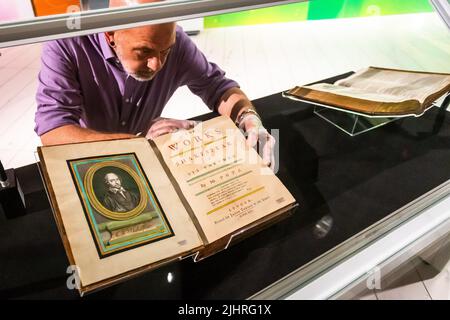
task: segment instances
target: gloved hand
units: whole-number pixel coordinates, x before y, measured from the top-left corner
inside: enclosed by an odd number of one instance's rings
[[[255,147],[259,142],[259,148],[264,164],[270,167],[272,171],[275,169],[275,162],[274,149],[276,141],[274,137],[268,133],[268,132],[264,127],[260,119],[256,114],[248,113],[241,119],[239,124],[239,128],[243,130],[248,134],[247,139],[247,145],[251,147]]]

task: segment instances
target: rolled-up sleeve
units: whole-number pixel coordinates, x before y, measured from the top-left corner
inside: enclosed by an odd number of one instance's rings
[[[182,33],[180,39],[178,39],[180,47],[179,64],[180,77],[182,81],[181,85],[187,85],[191,92],[199,96],[208,107],[213,111],[217,107],[219,100],[228,89],[235,87],[239,87],[239,83],[225,77],[225,72],[214,63],[208,61],[204,55],[187,35]]]
[[[38,88],[36,96],[37,108],[35,116],[35,132],[40,136],[47,132],[64,125],[75,124],[79,124],[83,108],[83,100],[78,79],[78,74],[76,65],[69,49],[64,46],[59,40],[45,43],[42,50],[41,63],[41,69],[38,78]]]

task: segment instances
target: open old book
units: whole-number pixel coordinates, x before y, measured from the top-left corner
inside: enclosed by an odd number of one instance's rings
[[[413,115],[418,116],[422,114],[439,98],[450,91],[450,74],[422,72],[369,67],[353,74],[332,84],[322,83],[306,86],[300,86],[284,92],[284,96],[291,98],[349,111],[369,116],[402,116]]]
[[[296,206],[295,199],[262,160],[254,149],[246,146],[245,138],[229,118],[221,116],[202,123],[189,130],[161,136],[151,142],[141,138],[51,146],[39,148],[40,165],[56,220],[70,263],[77,267],[80,283],[79,290],[81,294],[99,289],[177,259],[195,254],[205,257],[225,248],[233,238],[243,237],[283,217]]]

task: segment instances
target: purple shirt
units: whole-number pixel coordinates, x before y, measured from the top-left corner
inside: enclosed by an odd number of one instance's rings
[[[35,117],[35,131],[39,136],[51,130],[64,125],[74,124],[102,132],[147,133],[152,120],[160,116],[165,105],[178,87],[185,85],[195,94],[199,96],[211,110],[215,108],[220,98],[228,89],[239,86],[236,82],[226,78],[224,73],[215,63],[210,63],[181,28],[177,27],[175,44],[168,56],[164,66],[151,81],[140,82],[127,75],[113,51],[106,41],[104,33],[47,42],[43,45],[42,61],[36,98],[37,102],[37,111]]]

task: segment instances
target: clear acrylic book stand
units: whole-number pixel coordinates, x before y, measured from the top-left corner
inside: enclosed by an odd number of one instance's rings
[[[418,117],[422,115],[427,111],[433,107],[439,107],[450,94],[449,92],[437,100],[420,115],[411,114],[407,115],[387,117],[377,116],[372,116],[335,107],[293,97],[282,92],[283,97],[313,105],[314,105],[314,114],[318,116],[352,137],[365,133],[397,120],[408,117]]]

